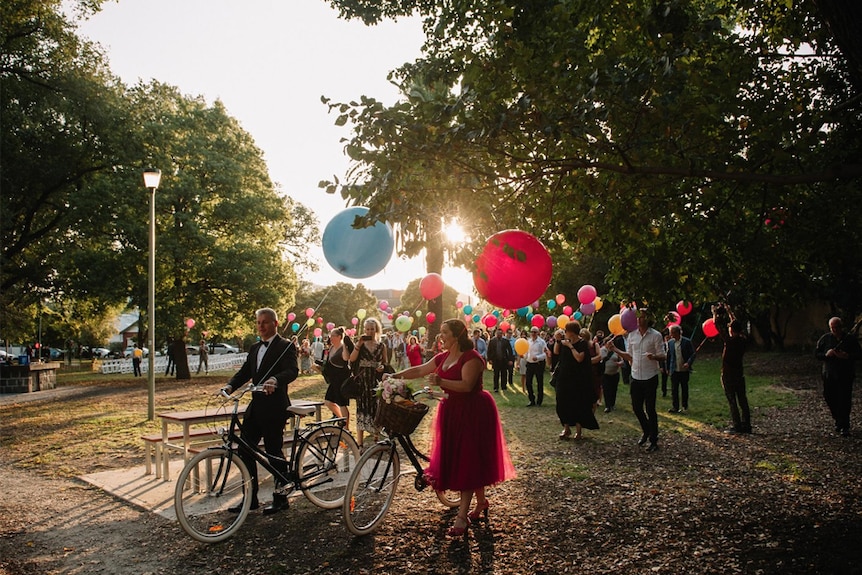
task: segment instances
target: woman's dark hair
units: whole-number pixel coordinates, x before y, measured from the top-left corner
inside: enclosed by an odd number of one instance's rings
[[[581,327],[580,323],[576,320],[569,320],[565,326],[564,331],[568,333],[573,333],[579,336],[580,330],[581,332]]]
[[[466,325],[462,320],[455,318],[444,321],[444,324],[448,326],[452,334],[457,339],[459,350],[463,352],[475,348],[469,334]]]

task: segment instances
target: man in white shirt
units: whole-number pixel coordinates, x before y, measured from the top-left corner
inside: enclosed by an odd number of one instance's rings
[[[539,328],[535,326],[531,328],[531,338],[529,343],[529,347],[525,356],[527,366],[527,389],[529,401],[528,407],[542,405],[544,393],[544,373],[548,355],[548,350],[546,341],[539,336]],[[534,394],[533,382],[534,378],[537,380],[537,393]]]
[[[652,452],[658,450],[658,427],[656,401],[660,370],[659,362],[666,359],[664,343],[662,335],[651,327],[654,318],[645,307],[637,311],[638,329],[627,334],[625,339],[626,351],[618,349],[611,340],[607,345],[608,349],[631,364],[630,392],[632,401],[632,408],[641,426],[643,434],[637,445],[644,445],[647,441],[651,442],[646,451]]]

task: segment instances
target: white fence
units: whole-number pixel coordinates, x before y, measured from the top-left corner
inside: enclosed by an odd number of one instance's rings
[[[236,369],[242,365],[247,357],[247,352],[236,354],[208,355],[208,371],[214,371]],[[105,360],[93,360],[93,370],[103,374],[133,373],[132,358],[127,359]],[[156,356],[155,361],[155,374],[163,373],[167,366],[167,356]],[[187,357],[191,373],[196,373],[201,356],[191,355]],[[149,359],[143,358],[141,364],[142,373],[148,373]]]

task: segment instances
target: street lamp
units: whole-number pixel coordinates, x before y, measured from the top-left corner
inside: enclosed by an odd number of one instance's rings
[[[160,183],[161,171],[157,169],[148,169],[143,172],[144,186],[150,190],[149,253],[148,296],[149,324],[148,385],[148,420],[154,420],[155,414],[155,228],[155,193]],[[138,325],[141,330],[142,326]]]

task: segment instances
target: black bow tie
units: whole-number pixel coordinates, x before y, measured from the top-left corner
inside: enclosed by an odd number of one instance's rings
[[[270,342],[268,341],[263,341],[261,342],[264,347],[268,347],[268,346]]]

